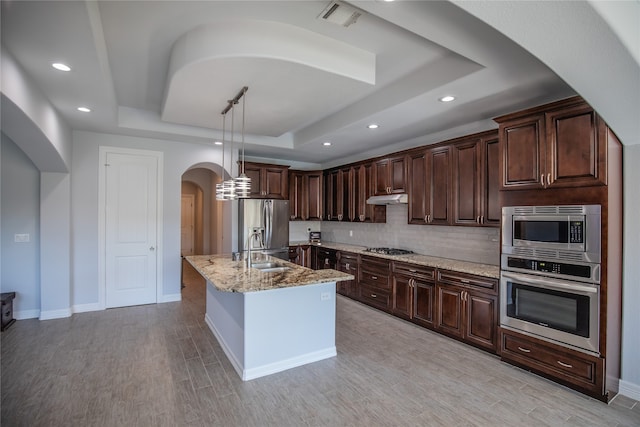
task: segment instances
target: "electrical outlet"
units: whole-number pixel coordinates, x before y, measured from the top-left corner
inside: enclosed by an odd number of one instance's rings
[[[321,295],[321,301],[325,301],[330,299],[331,294],[328,292],[322,292]]]
[[[30,235],[28,234],[15,234],[14,237],[14,242],[21,242],[19,243],[29,242],[30,240]]]

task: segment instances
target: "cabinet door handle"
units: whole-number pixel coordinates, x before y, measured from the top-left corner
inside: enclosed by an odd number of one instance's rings
[[[485,222],[485,217],[483,216],[481,216],[481,224],[484,224]]]
[[[338,214],[338,220],[341,221],[342,221],[343,215],[342,214]]]
[[[346,263],[345,266],[348,271],[350,268],[349,263]]]
[[[377,298],[377,295],[375,294],[371,294],[372,299],[373,298]]]
[[[562,366],[566,368],[572,368],[574,367],[570,364],[563,363],[563,362],[558,360],[557,363]]]
[[[470,282],[469,280],[465,279],[460,279],[461,282],[467,284],[471,283]]]
[[[432,222],[430,213],[428,216],[427,214],[428,221],[426,222],[430,223]]]
[[[547,185],[551,185],[552,181],[551,180],[551,173],[548,173],[547,176]]]
[[[541,184],[544,188],[545,186],[544,174],[541,174]]]
[[[416,270],[410,269],[409,271],[412,273],[416,273],[418,271]]]
[[[379,278],[376,276],[371,276],[372,280],[376,280]]]
[[[526,353],[530,353],[531,351],[531,350],[524,348],[518,346],[518,350],[520,350],[522,352]]]
[[[478,223],[480,223],[480,216],[477,216],[476,221]]]
[[[360,221],[363,222],[364,222],[365,218],[365,215],[361,214],[360,216],[359,214]]]

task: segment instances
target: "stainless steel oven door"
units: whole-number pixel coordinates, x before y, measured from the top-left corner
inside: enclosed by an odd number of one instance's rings
[[[502,327],[523,332],[567,346],[591,353],[599,354],[599,285],[595,284],[576,282],[533,275],[502,271],[500,285],[500,322]]]

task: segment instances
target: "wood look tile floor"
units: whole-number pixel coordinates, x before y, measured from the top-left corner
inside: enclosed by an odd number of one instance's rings
[[[637,402],[622,396],[607,405],[502,362],[496,357],[342,297],[337,300],[337,357],[247,382],[241,381],[204,322],[205,300],[204,281],[186,265],[182,302],[124,308],[75,315],[70,318],[46,321],[28,320],[18,321],[1,335],[1,426],[378,426],[640,426],[640,406]]]

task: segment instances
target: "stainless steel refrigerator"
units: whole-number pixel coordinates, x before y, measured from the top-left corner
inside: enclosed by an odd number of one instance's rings
[[[289,201],[273,199],[240,199],[238,207],[238,246],[240,251],[247,251],[250,242],[252,253],[261,253],[288,260],[289,232]]]

